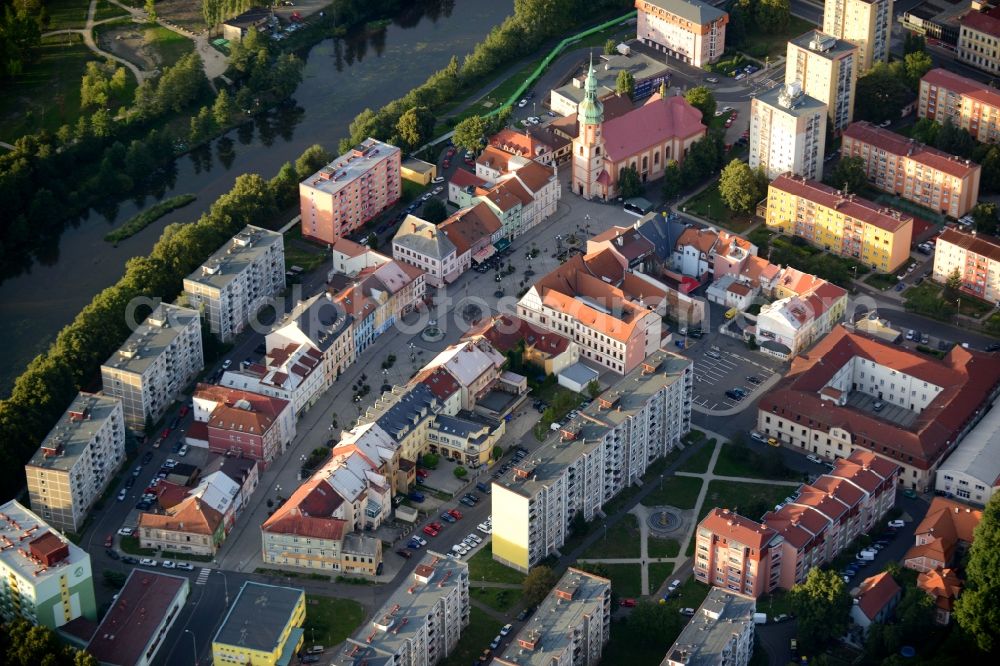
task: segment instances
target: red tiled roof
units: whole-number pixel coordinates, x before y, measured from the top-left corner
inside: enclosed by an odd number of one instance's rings
[[[693,227],[687,227],[681,234],[676,243],[677,247],[693,246],[700,252],[708,255],[715,246],[718,241],[718,233],[711,229],[701,229]]]
[[[470,171],[459,168],[453,174],[450,180],[450,182],[458,187],[463,188],[470,186],[476,187],[485,185],[486,181]]]
[[[456,379],[446,370],[442,366],[435,369],[426,371],[426,376],[419,380],[426,385],[435,396],[441,400],[445,400],[456,392],[460,390],[460,386]]]
[[[789,172],[780,176],[770,183],[770,188],[786,192],[831,209],[835,209],[847,216],[873,225],[887,231],[896,232],[912,221],[912,216],[908,215],[887,207],[881,207],[872,202],[852,194],[842,195],[834,188],[819,182],[795,176]]]
[[[474,206],[460,210],[441,223],[439,227],[456,247],[459,255],[464,254],[478,243],[490,242],[492,235],[501,229],[502,225],[499,219],[486,203],[480,202]]]
[[[878,615],[894,598],[901,593],[901,589],[889,573],[883,572],[866,579],[861,583],[859,592],[857,596],[859,606],[861,610],[869,620],[874,620]]]
[[[526,346],[550,355],[558,355],[568,348],[569,340],[558,334],[538,328],[526,321],[512,315],[501,315],[489,321],[479,328],[468,332],[463,339],[481,336],[485,338],[500,352],[504,353],[516,347],[518,343],[524,342]]]
[[[915,535],[930,534],[948,541],[960,541],[971,544],[974,536],[974,531],[982,519],[983,514],[981,510],[971,508],[959,502],[941,497],[935,497],[932,501],[927,513],[924,518],[915,530]]]
[[[516,178],[532,193],[537,193],[555,177],[556,173],[554,168],[546,166],[536,161],[532,160],[515,171]]]
[[[709,529],[714,535],[732,541],[736,541],[759,551],[765,547],[775,535],[774,530],[724,508],[715,508],[707,514],[699,524],[699,528]]]
[[[138,524],[140,528],[147,528],[212,536],[222,523],[223,517],[221,513],[205,503],[199,497],[189,497],[164,514],[141,513]]]
[[[1000,37],[1000,7],[996,7],[986,12],[981,12],[973,10],[969,11],[960,21],[961,25],[972,30],[995,37]]]
[[[928,469],[948,451],[956,438],[1000,384],[1000,360],[991,355],[955,346],[942,361],[851,332],[838,325],[813,349],[796,357],[786,377],[761,399],[759,409],[823,430],[838,427],[852,433],[854,445],[863,447],[883,456],[907,462],[921,469]],[[941,391],[920,413],[909,430],[864,411],[822,400],[819,393],[836,372],[856,356],[941,387]]]
[[[291,534],[308,537],[332,540],[341,540],[347,528],[345,520],[329,517],[343,500],[323,478],[312,477],[301,485],[261,526],[262,531],[280,534]]]
[[[937,68],[929,71],[921,78],[922,83],[937,87],[941,87],[994,107],[1000,108],[1000,91],[990,87],[985,84],[949,71],[942,68]]]
[[[726,290],[740,296],[746,296],[750,294],[752,290],[749,286],[737,282],[733,282]]]
[[[982,256],[996,262],[1000,262],[1000,238],[987,235],[969,233],[953,228],[946,228],[939,238],[938,242],[952,244],[974,254]]]
[[[602,128],[606,153],[609,159],[616,162],[632,157],[649,148],[670,139],[685,139],[704,134],[706,129],[701,120],[701,113],[681,96],[672,96],[665,99],[656,99],[620,117],[604,121]]]
[[[332,250],[336,251],[351,257],[356,257],[364,255],[369,251],[368,247],[361,245],[343,237],[336,237],[332,245]]]
[[[490,145],[512,154],[534,158],[550,150],[550,146],[537,137],[526,132],[522,132],[509,128],[505,128],[488,139]]]
[[[904,156],[922,165],[958,178],[964,178],[981,169],[979,165],[969,160],[958,157],[882,128],[865,121],[859,121],[850,124],[843,134],[845,156],[854,153],[854,147],[860,152],[860,146],[851,147],[851,143],[865,144],[897,156]]]
[[[948,611],[952,610],[954,600],[958,598],[963,588],[962,581],[953,568],[938,569],[922,572],[917,577],[917,587],[935,598],[937,606]]]
[[[490,169],[502,172],[507,172],[509,161],[513,156],[512,155],[492,146],[486,146],[482,153],[476,158],[476,163],[484,166]]]

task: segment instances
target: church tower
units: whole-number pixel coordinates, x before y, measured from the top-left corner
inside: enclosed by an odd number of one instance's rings
[[[606,198],[610,176],[604,167],[604,141],[602,135],[603,113],[603,105],[597,96],[597,80],[591,56],[591,60],[585,84],[585,96],[578,106],[578,115],[579,133],[573,144],[573,160],[572,164],[573,192],[590,200],[595,197]]]

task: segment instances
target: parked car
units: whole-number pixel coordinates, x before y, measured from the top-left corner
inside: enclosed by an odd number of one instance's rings
[[[897,520],[892,520],[888,522],[888,527],[893,528],[902,528],[905,524],[903,520],[895,519]]]
[[[822,464],[823,461],[817,456],[813,454],[810,454],[806,456],[808,460],[817,464]]]
[[[162,562],[162,564],[163,568],[170,569],[174,569],[176,568],[176,564],[172,561],[168,560],[166,560]]]
[[[121,561],[126,564],[137,565],[139,564],[139,559],[132,556],[126,555],[121,557]]]
[[[104,544],[105,548],[109,548],[113,546],[114,539],[114,535],[107,535]]]
[[[705,80],[708,83],[717,84],[720,80],[716,77],[706,77]]]
[[[885,407],[885,403],[881,401],[876,401],[872,406],[873,411],[878,412],[882,411]]]
[[[507,636],[510,632],[512,629],[512,624],[508,623],[503,626],[500,631],[500,635],[503,636]]]
[[[186,456],[188,452],[188,445],[184,444],[178,451],[178,455],[182,457]]]
[[[451,515],[451,516],[457,520],[461,520],[463,518],[463,514],[457,509],[452,509],[447,512]]]
[[[176,568],[188,571],[194,571],[194,566],[187,562],[176,562]]]
[[[523,108],[527,105],[528,101],[527,99],[521,99],[518,103],[518,108]]]
[[[129,527],[121,527],[117,532],[118,535],[123,536],[131,536],[134,532],[133,528]]]
[[[410,552],[406,550],[401,549],[396,551],[397,554],[406,559],[409,559],[413,556]]]
[[[139,561],[139,565],[149,567],[157,567],[157,562],[155,559],[147,558],[143,558]]]
[[[636,603],[636,600],[631,598],[624,598],[619,601],[621,607],[635,607]]]
[[[429,525],[424,527],[422,531],[429,536],[435,537],[440,533]]]
[[[437,176],[431,181],[434,183],[443,183],[445,179],[443,176]]]
[[[679,614],[689,617],[693,616],[695,613],[695,609],[688,607],[683,608],[679,609]]]
[[[456,522],[456,519],[448,513],[444,511],[440,516],[441,519],[449,523],[453,523]]]
[[[496,650],[499,646],[502,640],[502,637],[498,635],[491,641],[490,646],[491,650]]]
[[[125,500],[127,496],[127,490],[125,489],[121,489],[117,496],[117,501],[121,502]]]
[[[108,557],[113,560],[120,560],[120,555],[115,550],[108,548],[105,552]]]
[[[412,501],[417,503],[421,503],[425,501],[425,496],[421,493],[417,491],[412,491],[408,494],[408,498]]]

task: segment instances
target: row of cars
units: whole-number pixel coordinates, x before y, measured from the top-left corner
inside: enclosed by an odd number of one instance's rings
[[[515,452],[510,461],[502,464],[493,474],[493,478],[497,479],[510,470],[514,464],[521,462],[528,454],[528,450],[521,446],[517,446]],[[540,413],[545,411],[546,406],[540,409]],[[481,486],[485,486],[485,484],[478,484],[477,487]],[[483,492],[489,492],[488,489]],[[537,403],[542,401],[536,401]]]
[[[891,541],[895,536],[898,529],[904,526],[903,520],[889,520],[887,527],[880,538],[876,540],[869,546],[863,549],[855,555],[855,561],[847,565],[837,572],[845,583],[850,583],[852,579],[858,575],[867,564],[874,561],[880,551],[889,545]]]

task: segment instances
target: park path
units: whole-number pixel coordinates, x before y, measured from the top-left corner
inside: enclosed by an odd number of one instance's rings
[[[129,69],[135,77],[138,84],[149,77],[150,73],[143,71],[133,63],[112,53],[100,49],[94,40],[93,31],[95,26],[121,18],[116,17],[95,21],[97,0],[91,0],[88,10],[86,23],[84,29],[65,29],[47,32],[42,37],[63,34],[80,34],[83,38],[85,44],[91,51],[104,58],[110,59],[123,65]],[[122,5],[115,3],[124,9]]]

